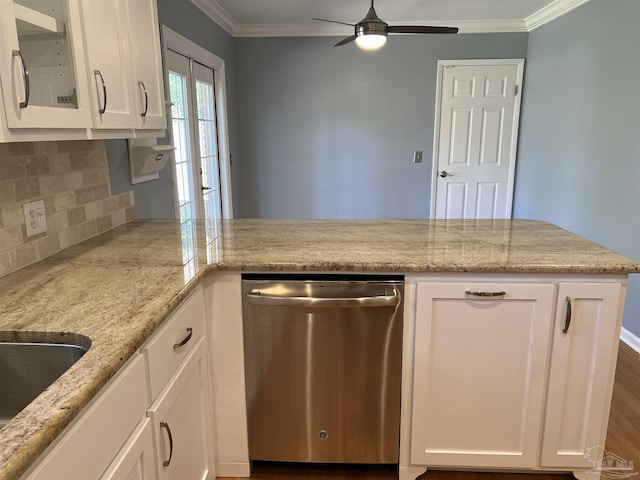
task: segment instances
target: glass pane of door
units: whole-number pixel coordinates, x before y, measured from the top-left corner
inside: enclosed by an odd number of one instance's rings
[[[192,278],[196,269],[195,228],[196,210],[193,183],[193,159],[190,129],[190,122],[188,70],[188,62],[186,62],[187,69],[169,67],[168,76],[170,99],[172,103],[171,110],[171,130],[174,147],[175,183],[177,206],[182,238],[183,261],[185,278]],[[175,66],[180,68],[179,61]]]
[[[192,68],[194,79],[195,102],[197,113],[199,172],[199,178],[201,193],[201,214],[205,220],[207,246],[217,238],[218,220],[222,218],[222,203],[220,187],[219,161],[214,82],[214,73],[212,69],[193,61]],[[212,250],[207,248],[208,253]],[[213,260],[209,257],[208,262]]]
[[[65,0],[14,0],[14,7],[20,55],[26,69],[25,78],[28,77],[29,105],[77,109],[76,83],[68,27],[68,16]]]
[[[198,124],[200,144],[200,157],[201,177],[203,193],[205,218],[218,219],[222,216],[220,193],[220,183],[218,165],[217,135],[216,129],[213,84],[203,82],[199,80],[196,83],[196,91],[198,115]]]

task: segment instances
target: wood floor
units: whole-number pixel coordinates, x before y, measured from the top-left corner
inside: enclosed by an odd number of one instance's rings
[[[635,471],[640,472],[640,355],[621,341],[620,345],[606,446],[607,450],[628,461],[632,461],[636,467]],[[385,467],[377,468],[361,468],[345,466],[303,466],[261,463],[255,463],[252,469],[251,480],[293,480],[297,479],[314,480],[395,480],[397,476],[394,468]],[[572,475],[526,474],[457,472],[450,472],[431,470],[419,478],[423,480],[575,480]],[[630,477],[630,480],[640,480],[640,473]],[[238,478],[229,480],[247,480]],[[600,479],[594,475],[594,480]]]

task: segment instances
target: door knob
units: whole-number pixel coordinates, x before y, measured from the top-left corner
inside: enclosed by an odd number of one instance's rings
[[[444,178],[448,176],[454,176],[453,174],[449,173],[448,172],[443,170],[442,172],[441,170],[440,177]]]
[[[201,190],[204,192],[205,191],[211,190],[211,187],[203,186],[201,186]]]

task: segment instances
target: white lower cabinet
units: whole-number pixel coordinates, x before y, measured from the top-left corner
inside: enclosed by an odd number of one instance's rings
[[[50,480],[54,479],[77,480],[100,479],[139,422],[144,416],[149,403],[147,392],[145,367],[142,354],[137,353],[101,391],[47,451],[35,465],[22,477],[31,480]]]
[[[561,283],[559,287],[552,350],[546,415],[542,448],[541,463],[543,467],[593,468],[597,455],[602,455],[606,434],[615,369],[620,325],[616,321],[621,301],[621,284],[601,284]]]
[[[212,425],[213,419],[208,380],[209,374],[205,330],[204,294],[201,287],[197,287],[170,316],[142,347],[108,383],[27,472],[22,476],[22,480],[162,480],[215,478]]]
[[[431,283],[421,282],[417,287],[411,452],[411,463],[455,467],[534,467],[537,462],[539,436],[543,412],[547,358],[555,287],[551,284],[501,284]]]
[[[603,455],[614,378],[625,289],[624,280],[615,277],[572,282],[542,277],[519,283],[432,281],[413,280],[414,287],[407,286],[407,307],[411,346],[405,349],[405,361],[411,365],[404,374],[405,392],[410,392],[403,406],[410,416],[403,421],[405,431],[401,445],[400,480],[414,479],[429,467],[452,468],[569,471],[581,479]]]
[[[147,412],[152,422],[157,452],[157,464],[160,480],[167,480],[181,478],[196,480],[205,480],[209,472],[208,455],[207,426],[210,425],[207,400],[207,381],[205,340],[201,339],[175,375]]]

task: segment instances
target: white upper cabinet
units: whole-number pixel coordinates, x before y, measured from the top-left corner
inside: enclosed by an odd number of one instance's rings
[[[127,9],[123,12],[127,15],[132,77],[131,87],[135,92],[135,100],[137,125],[137,129],[166,129],[166,112],[160,44],[156,5],[156,1],[146,0],[120,1]]]
[[[86,81],[79,5],[77,0],[0,0],[1,47],[0,52],[0,76],[7,128],[87,128],[90,124],[90,106]]]
[[[103,137],[118,138],[154,135],[166,127],[165,104],[158,21],[155,0],[0,0],[0,27],[0,80],[7,122],[0,121],[0,141],[28,140],[33,141],[55,138],[74,139]]]

